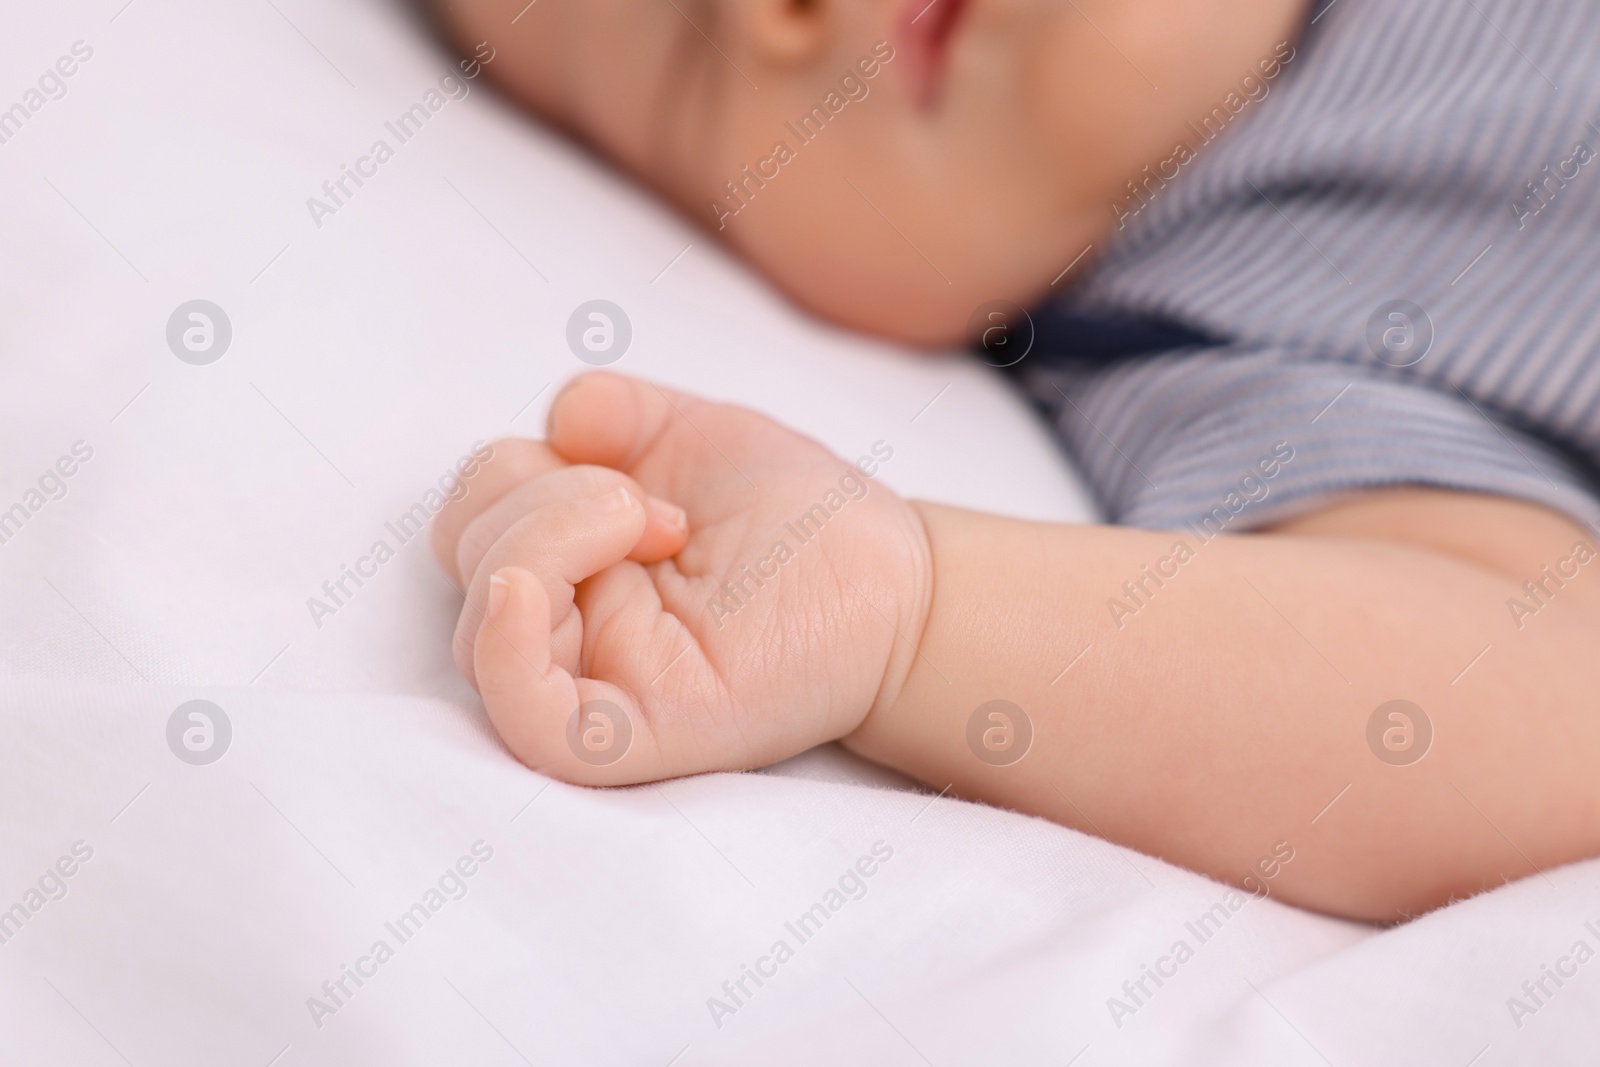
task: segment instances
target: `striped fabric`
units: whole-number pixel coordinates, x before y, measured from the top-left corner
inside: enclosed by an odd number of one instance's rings
[[[1173,528],[1206,520],[1234,531],[1276,520],[1368,487],[1410,483],[1495,493],[1541,502],[1589,524],[1600,519],[1596,470],[1600,468],[1600,4],[1586,0],[1318,0],[1294,59],[1220,139],[1194,142],[1196,158],[1100,249],[1096,265],[1042,315],[1037,348],[1017,369],[1032,395],[1045,407],[1116,523]],[[1173,323],[1210,343],[1113,358],[1049,323],[1099,320]]]

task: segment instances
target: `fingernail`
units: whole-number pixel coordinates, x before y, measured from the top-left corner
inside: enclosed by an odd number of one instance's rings
[[[507,600],[509,591],[509,581],[497,573],[493,573],[489,580],[488,609],[488,615],[491,620],[497,619],[503,610]]]
[[[650,495],[646,500],[647,508],[651,516],[662,524],[673,530],[678,531],[687,527],[687,517],[684,509],[669,502]]]
[[[633,498],[626,487],[619,487],[601,496],[585,500],[582,506],[596,514],[612,514],[632,507],[634,502]]]

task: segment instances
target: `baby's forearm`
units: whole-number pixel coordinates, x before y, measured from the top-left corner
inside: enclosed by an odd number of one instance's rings
[[[1544,512],[1521,547],[1488,562],[1393,539],[1275,534],[1215,537],[1099,526],[1043,525],[918,503],[935,560],[932,606],[911,669],[898,693],[844,740],[849,748],[954,793],[1035,813],[1238,884],[1248,875],[1283,900],[1342,915],[1392,920],[1600,848],[1600,654],[1600,565],[1569,561],[1559,588],[1539,568],[1571,556],[1579,529]],[[1412,701],[1432,726],[1431,743],[1419,716],[1382,720],[1369,744],[1369,722],[1381,704]],[[1031,726],[1032,743],[1019,761],[1007,747]],[[1513,613],[1508,598],[1535,610]],[[1543,581],[1531,597],[1522,582]]]

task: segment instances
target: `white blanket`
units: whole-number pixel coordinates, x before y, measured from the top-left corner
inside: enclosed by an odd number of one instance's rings
[[[505,754],[448,657],[458,597],[399,521],[478,440],[536,431],[558,383],[582,367],[564,341],[572,309],[600,297],[627,311],[634,340],[615,368],[755,405],[853,457],[881,437],[896,449],[881,476],[898,491],[1041,519],[1091,518],[1089,502],[1046,434],[1001,383],[967,359],[905,354],[806,321],[696,233],[469,81],[400,11],[374,0],[6,4],[0,43],[0,212],[0,360],[0,959],[0,1062],[95,1064],[695,1064],[1592,1063],[1600,1005],[1600,864],[1565,867],[1382,932],[1239,896],[1200,877],[1037,819],[936,797],[829,747],[762,774],[709,776],[628,790],[586,791],[541,779]],[[394,556],[336,599],[325,592],[382,540]],[[216,361],[220,322],[169,317],[194,299],[222,308],[232,335]],[[428,113],[402,142],[388,127],[417,103]],[[335,200],[326,190],[349,166],[370,172]]]

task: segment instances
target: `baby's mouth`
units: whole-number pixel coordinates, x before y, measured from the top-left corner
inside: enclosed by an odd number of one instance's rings
[[[942,84],[945,61],[955,29],[969,0],[905,0],[901,9],[897,35],[905,47],[914,96],[919,106],[928,107],[936,102]]]

